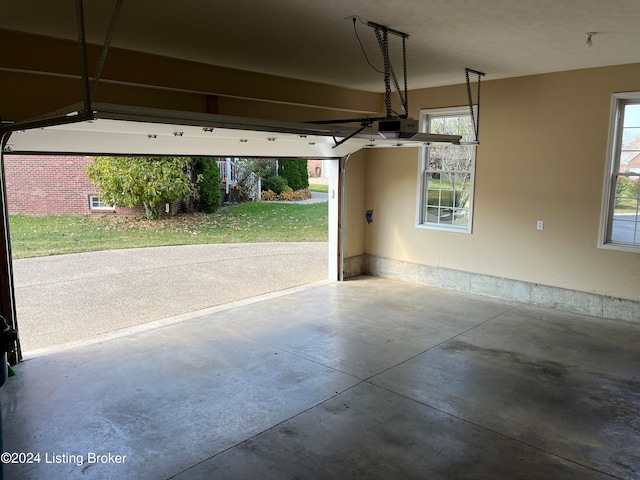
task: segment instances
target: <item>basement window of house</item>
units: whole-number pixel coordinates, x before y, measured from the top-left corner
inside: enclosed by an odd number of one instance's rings
[[[89,202],[90,210],[107,210],[111,211],[114,210],[114,207],[107,204],[98,196],[96,195],[90,195],[89,198]]]
[[[612,98],[608,146],[599,246],[605,248],[627,251],[640,252],[640,92],[614,94]]]
[[[423,132],[445,134],[462,135],[461,145],[443,144],[432,144],[421,149],[419,177],[419,197],[417,228],[433,229],[467,233],[471,233],[472,229],[473,199],[476,150],[476,144],[464,144],[475,140],[473,121],[468,107],[444,109],[426,110],[421,112],[421,127]]]

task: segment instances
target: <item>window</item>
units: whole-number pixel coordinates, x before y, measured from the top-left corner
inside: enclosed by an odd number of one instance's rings
[[[468,108],[429,110],[422,112],[422,130],[431,133],[462,135],[461,145],[443,144],[433,144],[421,150],[418,219],[418,228],[435,229],[471,233],[472,222],[473,189],[475,170],[475,162],[476,144],[464,144],[475,140],[473,121]]]
[[[640,92],[615,94],[612,98],[607,163],[600,235],[600,247],[621,250],[640,252]]]
[[[101,198],[99,196],[95,195],[90,195],[89,198],[89,202],[90,210],[114,210],[114,207],[111,206],[103,202]]]

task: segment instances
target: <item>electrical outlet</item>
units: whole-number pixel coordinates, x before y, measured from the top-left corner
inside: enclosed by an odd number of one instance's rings
[[[542,220],[538,220],[537,223],[537,229],[539,230],[543,230],[544,228],[544,221]]]

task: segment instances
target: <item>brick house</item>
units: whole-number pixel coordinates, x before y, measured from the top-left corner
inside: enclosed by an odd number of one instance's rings
[[[104,206],[100,201],[97,188],[86,174],[86,168],[94,159],[90,156],[58,156],[36,155],[23,156],[22,155],[4,155],[8,209],[10,214],[41,215],[142,215],[144,211],[143,205],[132,208]],[[180,207],[180,201],[170,205],[170,213],[176,213]]]
[[[100,199],[98,189],[86,174],[87,166],[93,162],[93,156],[10,155],[4,154],[8,207],[10,214],[39,215],[144,215],[144,209],[142,205],[133,208],[121,207],[111,207],[103,204]],[[234,171],[230,166],[230,158],[221,158],[218,162],[221,173],[221,192],[223,201],[234,201],[230,192],[235,182]],[[308,160],[309,175],[313,177],[322,173],[322,160]],[[169,204],[163,212],[172,215],[186,209],[181,201]],[[277,170],[277,159],[260,159],[270,164]]]
[[[323,160],[307,160],[307,168],[309,173],[309,177],[323,177]]]

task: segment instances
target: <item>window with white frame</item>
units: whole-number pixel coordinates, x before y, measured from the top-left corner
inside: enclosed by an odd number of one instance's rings
[[[98,196],[96,195],[90,195],[89,198],[89,202],[90,210],[114,210],[114,207],[107,204]]]
[[[600,235],[600,247],[640,252],[640,92],[614,94],[612,97],[607,163]]]
[[[421,149],[418,218],[417,227],[471,233],[473,206],[473,192],[475,168],[476,144],[466,143],[475,141],[473,121],[468,107],[447,109],[427,110],[421,112],[422,132],[456,135],[462,135],[461,145],[445,144],[433,144]]]

